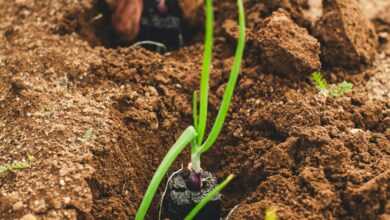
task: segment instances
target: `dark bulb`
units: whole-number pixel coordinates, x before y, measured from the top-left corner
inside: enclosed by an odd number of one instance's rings
[[[192,172],[191,171],[186,182],[188,188],[192,191],[200,191],[202,186],[201,175],[200,173]]]

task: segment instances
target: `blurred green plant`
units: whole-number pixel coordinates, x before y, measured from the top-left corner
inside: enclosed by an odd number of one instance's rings
[[[30,168],[32,163],[34,159],[34,157],[30,155],[27,155],[27,160],[21,161],[15,161],[11,163],[3,164],[5,165],[0,165],[0,175],[3,175],[9,172],[15,172],[28,168]]]
[[[349,82],[345,81],[342,82],[338,84],[333,84],[329,85],[320,72],[315,72],[311,75],[311,79],[315,86],[319,91],[322,95],[326,96],[335,97],[340,97],[352,91],[353,87],[353,84]]]

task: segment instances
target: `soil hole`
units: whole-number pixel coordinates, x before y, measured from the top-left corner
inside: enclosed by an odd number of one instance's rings
[[[156,11],[156,0],[144,0],[142,16],[140,23],[140,30],[136,39],[130,42],[125,40],[117,34],[112,24],[112,19],[114,11],[112,6],[108,4],[108,0],[94,0],[92,8],[88,9],[73,8],[68,10],[59,26],[56,29],[56,33],[62,35],[70,34],[76,32],[92,46],[103,46],[109,48],[136,46],[141,46],[154,51],[161,52],[169,51],[177,49],[187,44],[191,44],[195,36],[201,28],[188,25],[183,19],[182,12],[177,0],[166,1],[169,8],[169,13],[162,15]]]

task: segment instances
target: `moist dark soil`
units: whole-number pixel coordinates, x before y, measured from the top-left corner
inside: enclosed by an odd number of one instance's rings
[[[203,170],[200,174],[186,170],[180,170],[172,176],[168,181],[166,190],[163,194],[162,215],[164,219],[179,220],[184,219],[193,208],[211,191],[217,186],[217,179],[209,172]],[[221,216],[221,196],[218,196],[212,200],[199,212],[195,218],[195,220],[209,219],[210,220],[220,220]]]
[[[0,164],[4,165],[17,161],[28,161],[31,167],[0,174],[0,219],[133,219],[137,209],[153,173],[170,147],[186,126],[191,125],[191,99],[193,91],[198,85],[203,48],[201,39],[164,55],[137,47],[114,47],[108,34],[110,29],[101,19],[101,1],[90,0],[68,1],[13,0],[0,2]],[[242,71],[229,115],[222,134],[212,151],[203,157],[202,165],[221,181],[230,174],[238,176],[223,193],[222,201],[223,217],[231,211],[229,220],[262,219],[266,208],[275,207],[280,219],[390,219],[390,31],[388,1],[336,0],[323,11],[319,1],[279,1],[245,1],[248,26],[248,43]],[[236,19],[236,2],[230,1],[216,1],[216,37],[211,84],[209,126],[217,112],[233,59],[237,28],[233,26]],[[323,97],[309,79],[309,70],[319,68],[319,60],[324,75],[330,84],[345,80],[354,83],[353,91],[339,98]],[[158,219],[158,202],[164,187],[161,188],[147,219]],[[189,155],[187,150],[175,164],[171,172],[188,163]],[[292,28],[281,29],[280,21]],[[309,39],[309,45],[298,39]],[[282,65],[278,70],[277,58]],[[289,39],[280,43],[277,39]],[[329,13],[337,13],[333,18]],[[273,44],[264,44],[268,40]]]

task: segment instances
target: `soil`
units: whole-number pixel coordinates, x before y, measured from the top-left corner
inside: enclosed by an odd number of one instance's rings
[[[191,98],[193,91],[198,85],[203,49],[201,38],[196,36],[181,49],[161,54],[138,47],[119,47],[113,40],[101,0],[66,1],[13,0],[0,2],[0,165],[33,157],[29,168],[0,175],[0,219],[134,219],[136,211],[154,171],[167,151],[186,126],[191,125]],[[229,116],[221,136],[212,151],[203,157],[203,167],[212,172],[220,181],[230,174],[238,176],[224,192],[222,199],[223,216],[234,208],[229,219],[263,219],[265,208],[274,207],[281,219],[390,219],[390,51],[388,10],[382,10],[390,4],[388,0],[368,1],[360,0],[361,13],[352,14],[370,25],[372,21],[379,38],[366,33],[361,35],[378,44],[375,57],[371,60],[372,47],[360,45],[359,53],[370,57],[350,67],[350,60],[343,63],[323,62],[327,58],[321,57],[322,71],[330,84],[350,80],[354,85],[353,91],[342,97],[332,98],[320,95],[305,73],[293,68],[291,72],[275,73],[262,58],[264,54],[258,40],[249,36],[244,64]],[[210,126],[218,108],[231,66],[235,43],[234,38],[226,28],[225,21],[236,19],[236,3],[230,0],[216,3],[216,33],[210,97]],[[324,49],[313,28],[321,16],[322,11],[307,5],[321,6],[317,0],[307,2],[290,0],[292,8],[301,7],[291,18],[307,32],[296,26],[292,37],[316,37]],[[280,7],[291,13],[292,9],[260,1],[246,1],[248,33],[257,33],[269,16]],[[190,159],[186,151],[172,169],[172,173]],[[159,195],[147,219],[157,219]],[[347,36],[359,37],[356,28],[343,28]],[[344,61],[344,54],[336,54],[335,60]],[[357,50],[347,50],[346,54],[355,57]],[[299,61],[309,58],[303,55]],[[343,69],[344,64],[350,69]]]
[[[342,66],[348,68],[353,68],[360,64],[371,64],[375,58],[377,43],[377,37],[372,25],[364,15],[359,4],[353,3],[357,0],[343,0],[339,1],[325,1],[324,6],[323,15],[317,23],[315,27],[315,31],[323,46],[322,49],[323,62],[335,66]]]

